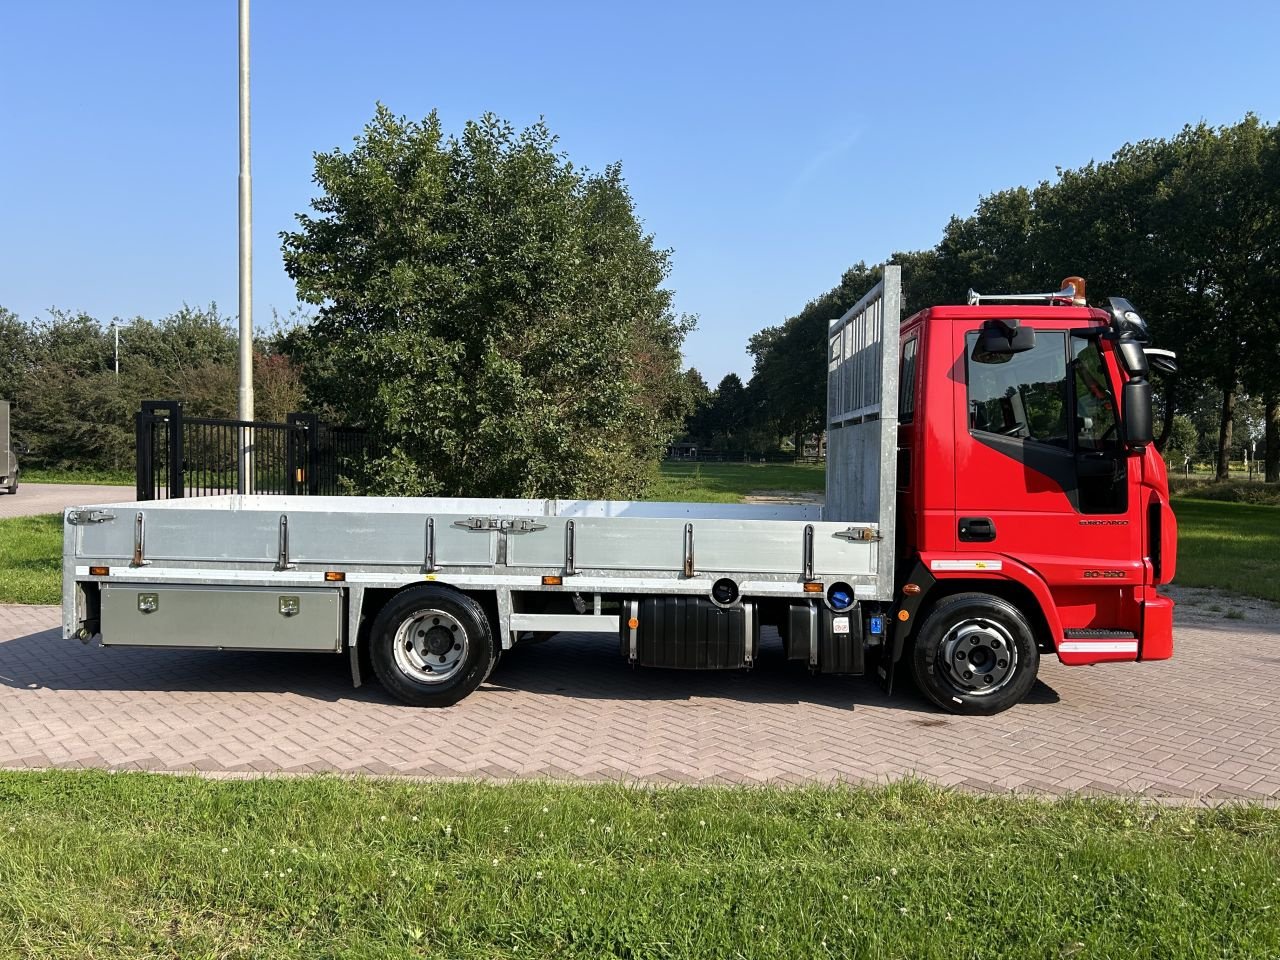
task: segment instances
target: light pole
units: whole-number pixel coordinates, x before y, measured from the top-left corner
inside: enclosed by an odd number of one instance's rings
[[[119,363],[120,341],[119,327],[117,322],[114,318],[110,324],[114,337],[113,369],[117,382],[119,375]]]
[[[252,273],[252,190],[250,161],[249,0],[239,0],[239,316],[239,373],[238,418],[243,421],[253,421],[254,415],[253,370]],[[246,426],[240,429],[241,442],[238,487],[241,493],[253,493],[253,430]]]

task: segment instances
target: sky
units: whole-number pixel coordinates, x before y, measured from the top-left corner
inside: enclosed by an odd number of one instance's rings
[[[979,3],[560,3],[295,2],[254,0],[251,14],[254,219],[254,317],[260,328],[298,305],[281,261],[279,236],[315,196],[313,153],[348,147],[381,102],[415,120],[436,109],[450,132],[488,110],[522,126],[543,117],[574,164],[597,169],[620,160],[639,215],[659,246],[673,250],[675,307],[700,319],[684,353],[713,385],[727,372],[750,375],[747,337],[788,317],[835,284],[848,266],[934,245],[951,215],[968,215],[985,193],[1055,177],[1055,169],[1107,158],[1126,141],[1174,135],[1186,122],[1232,123],[1251,110],[1270,123],[1280,120],[1280,3]],[[9,0],[0,5],[0,304],[30,320],[56,307],[99,317],[162,317],[188,303],[237,310],[237,5],[235,1]]]

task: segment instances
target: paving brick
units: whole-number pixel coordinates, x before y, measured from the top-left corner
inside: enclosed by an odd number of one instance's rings
[[[488,684],[452,709],[426,712],[394,703],[376,684],[352,690],[345,656],[109,649],[59,639],[57,608],[0,606],[0,766],[201,771],[207,775],[319,772],[509,779],[519,777],[669,783],[799,784],[809,782],[883,783],[910,776],[981,793],[1134,793],[1168,802],[1199,803],[1233,798],[1280,800],[1280,618],[1245,630],[1213,624],[1179,625],[1174,661],[1073,670],[1046,659],[1031,700],[997,717],[952,718],[908,694],[887,697],[870,680],[812,677],[784,661],[774,639],[751,674],[689,674],[628,668],[608,638],[574,635],[507,653]]]

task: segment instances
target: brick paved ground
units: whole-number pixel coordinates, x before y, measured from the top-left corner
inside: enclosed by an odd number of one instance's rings
[[[375,685],[351,689],[345,656],[88,649],[56,636],[56,608],[0,606],[0,767],[97,767],[178,771],[332,771],[462,777],[530,777],[716,782],[881,781],[911,774],[942,783],[984,790],[1125,792],[1170,798],[1280,798],[1280,613],[1259,604],[1241,621],[1207,613],[1188,605],[1178,627],[1176,659],[1167,663],[1074,669],[1047,662],[1029,702],[995,718],[959,718],[940,713],[910,694],[886,698],[871,681],[810,676],[768,649],[754,673],[686,674],[627,668],[607,637],[564,637],[508,653],[488,684],[454,709],[428,712],[395,704]]]
[[[121,486],[28,483],[23,481],[16,495],[0,494],[0,518],[53,513],[61,513],[66,507],[135,501],[136,492],[134,488]]]

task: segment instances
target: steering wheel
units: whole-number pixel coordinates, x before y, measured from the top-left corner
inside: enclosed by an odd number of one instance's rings
[[[1018,436],[1025,428],[1025,424],[1021,423],[1015,423],[1013,426],[999,432],[1004,436]]]

